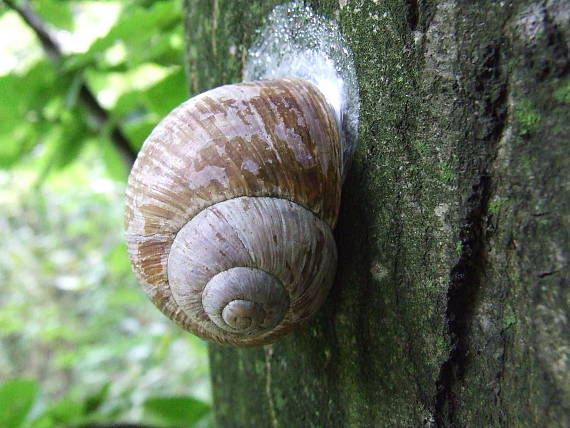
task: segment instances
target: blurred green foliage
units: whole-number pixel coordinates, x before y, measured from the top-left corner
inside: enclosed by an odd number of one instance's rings
[[[0,423],[2,427],[11,428],[42,428],[98,425],[109,421],[111,427],[118,413],[113,407],[104,408],[108,401],[109,383],[103,385],[100,390],[80,401],[76,401],[68,396],[38,410],[38,382],[27,379],[13,379],[0,385]],[[208,417],[210,412],[209,406],[201,401],[190,397],[164,397],[146,399],[143,404],[145,421],[157,427],[182,427],[186,426],[203,427],[211,426],[211,422]]]
[[[119,155],[110,135],[113,127],[118,125],[135,153],[158,120],[188,96],[184,72],[182,15],[180,0],[127,0],[119,1],[31,0],[28,5],[38,14],[62,49],[62,57],[51,62],[30,27],[10,7],[0,7],[0,36],[7,41],[0,49],[0,233],[0,426],[44,428],[125,421],[160,426],[211,426],[211,418],[206,346],[201,341],[175,327],[145,297],[132,274],[122,233],[123,194],[128,167]],[[79,96],[82,85],[86,85],[110,119],[102,122],[88,113]]]
[[[119,125],[134,150],[138,150],[146,136],[159,119],[188,96],[183,67],[183,36],[180,1],[90,1],[37,0],[31,2],[32,9],[41,16],[56,40],[61,42],[63,57],[55,62],[49,60],[45,55],[22,70],[0,76],[0,167],[6,168],[31,157],[37,162],[42,178],[50,170],[60,170],[76,159],[88,144],[96,146],[112,174],[117,178],[124,178],[125,172],[120,158],[109,150],[109,133],[112,125]],[[88,115],[80,100],[80,88],[83,83],[96,95],[99,102],[108,112],[111,121],[102,127]],[[114,19],[100,19],[106,14],[117,16],[107,32],[89,41],[89,30],[95,33]],[[1,17],[0,29],[9,22],[5,15]],[[78,46],[77,40],[85,39],[87,46]],[[15,13],[4,7],[4,15]],[[90,23],[89,17],[97,17],[98,21]],[[2,32],[15,31],[6,27]]]

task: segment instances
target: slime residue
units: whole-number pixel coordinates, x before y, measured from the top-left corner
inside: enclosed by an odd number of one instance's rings
[[[244,80],[256,80],[286,77],[296,77],[305,79],[316,85],[324,95],[335,114],[340,131],[343,148],[343,178],[345,175],[358,141],[358,124],[359,106],[358,87],[352,54],[335,21],[315,14],[308,6],[304,6],[302,2],[296,1],[278,6],[271,12],[264,27],[260,30],[256,41],[249,51],[244,71]]]

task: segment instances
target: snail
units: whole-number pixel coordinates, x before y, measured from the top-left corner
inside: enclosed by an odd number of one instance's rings
[[[227,85],[207,91],[186,101],[166,116],[146,139],[130,174],[126,193],[125,234],[133,269],[146,293],[161,311],[188,331],[209,341],[237,346],[253,346],[271,343],[293,331],[313,316],[325,300],[334,279],[337,257],[333,232],[339,212],[342,178],[343,158],[338,119],[318,88],[306,80],[295,78],[280,78]]]

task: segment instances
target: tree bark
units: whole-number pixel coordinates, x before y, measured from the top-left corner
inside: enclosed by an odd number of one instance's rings
[[[308,0],[316,12],[337,19],[355,55],[361,96],[360,143],[344,188],[340,221],[335,233],[339,251],[339,265],[333,290],[319,315],[298,333],[271,346],[251,349],[210,346],[210,356],[217,424],[221,427],[488,427],[570,427],[570,345],[568,260],[570,248],[570,56],[570,3],[563,0],[446,1],[428,0]],[[265,16],[280,1],[186,0],[189,81],[194,92],[238,80],[246,52]]]

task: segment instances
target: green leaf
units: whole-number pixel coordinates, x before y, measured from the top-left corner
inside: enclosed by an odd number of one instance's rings
[[[61,170],[69,165],[78,158],[89,139],[93,134],[87,127],[84,120],[83,113],[77,110],[66,110],[62,115],[61,121],[57,124],[53,124],[51,129],[43,136],[42,141],[46,148],[45,160],[37,181],[37,185],[41,184],[46,177],[52,172]]]
[[[150,109],[161,117],[167,114],[174,108],[187,99],[189,94],[184,71],[182,67],[178,67],[176,71],[168,75],[147,90],[146,95]]]
[[[72,108],[76,106],[82,86],[84,82],[84,79],[82,71],[78,71],[80,72],[71,73],[72,77],[70,78],[71,82],[69,88],[66,92],[65,97],[65,106],[68,108]]]
[[[0,77],[0,127],[0,167],[9,167],[19,160],[23,154],[28,152],[39,143],[53,125],[51,120],[58,120],[61,110],[62,99],[72,81],[72,76],[67,74],[57,77],[53,66],[45,62],[39,62],[24,74],[20,75],[13,74]]]
[[[64,92],[57,86],[63,83],[58,81],[58,85],[54,85],[56,76],[52,66],[44,62],[39,62],[26,73],[22,75],[11,74],[0,77],[0,99],[3,101],[0,104],[0,124],[5,132],[12,128],[20,125],[23,119],[27,121],[38,120],[41,114],[41,110],[46,103],[57,94]],[[35,117],[30,114],[33,112]]]
[[[67,30],[72,30],[74,26],[73,16],[69,4],[56,0],[37,0],[32,3],[33,9],[43,20],[52,25]]]
[[[143,44],[143,40],[138,39],[128,44],[127,51],[126,60],[131,67],[148,62],[155,62],[164,65],[178,65],[184,62],[183,51],[183,30],[182,25],[178,25],[172,29],[168,28],[162,28],[160,36],[155,34],[151,37]]]
[[[0,426],[7,428],[17,428],[22,426],[26,419],[35,401],[38,391],[38,386],[33,380],[15,379],[7,382],[0,386]]]
[[[128,254],[127,246],[124,242],[120,242],[110,251],[106,257],[107,263],[111,270],[117,274],[127,274],[131,272],[131,266]]]
[[[70,399],[66,398],[53,405],[36,418],[31,424],[31,428],[51,428],[68,426],[73,425],[79,425],[85,421],[84,407],[84,403],[74,401]]]
[[[30,141],[35,137],[31,137],[33,134],[33,127],[24,125],[18,127],[13,129],[8,132],[2,133],[1,124],[0,127],[0,168],[7,168],[13,166],[18,161],[23,150],[22,143],[24,141]]]
[[[210,413],[210,408],[207,404],[192,397],[158,397],[156,398],[150,398],[145,401],[143,405],[145,414],[145,418],[154,419],[156,422],[172,426],[185,427],[191,426]]]
[[[126,123],[123,129],[129,140],[131,147],[137,151],[139,151],[143,143],[157,123],[156,120],[139,120],[127,123]]]
[[[101,406],[107,397],[110,389],[111,383],[107,382],[95,393],[88,396],[85,400],[85,413],[90,414],[96,412]]]
[[[143,104],[145,98],[144,91],[140,90],[133,90],[124,93],[118,98],[111,112],[114,119],[118,120],[122,120],[124,115],[131,114],[134,112],[140,112],[141,114],[145,114],[145,110]]]
[[[101,138],[97,143],[101,148],[101,156],[104,162],[108,175],[113,179],[119,181],[126,181],[128,177],[128,172],[126,168],[125,163],[115,148],[108,139]]]
[[[63,131],[59,140],[54,154],[53,163],[56,168],[61,169],[67,166],[79,156],[87,141],[91,134],[81,119],[80,115],[74,114],[72,118],[64,121],[63,126]]]
[[[105,68],[105,62],[104,53],[116,43],[121,40],[131,51],[137,50],[144,51],[160,42],[163,34],[168,32],[169,28],[179,25],[181,17],[181,11],[179,2],[169,1],[155,3],[150,9],[139,7],[129,10],[129,13],[123,14],[118,21],[106,35],[97,39],[85,53],[71,57],[67,62],[66,67],[70,69],[84,66],[88,64],[94,64],[101,68]]]

